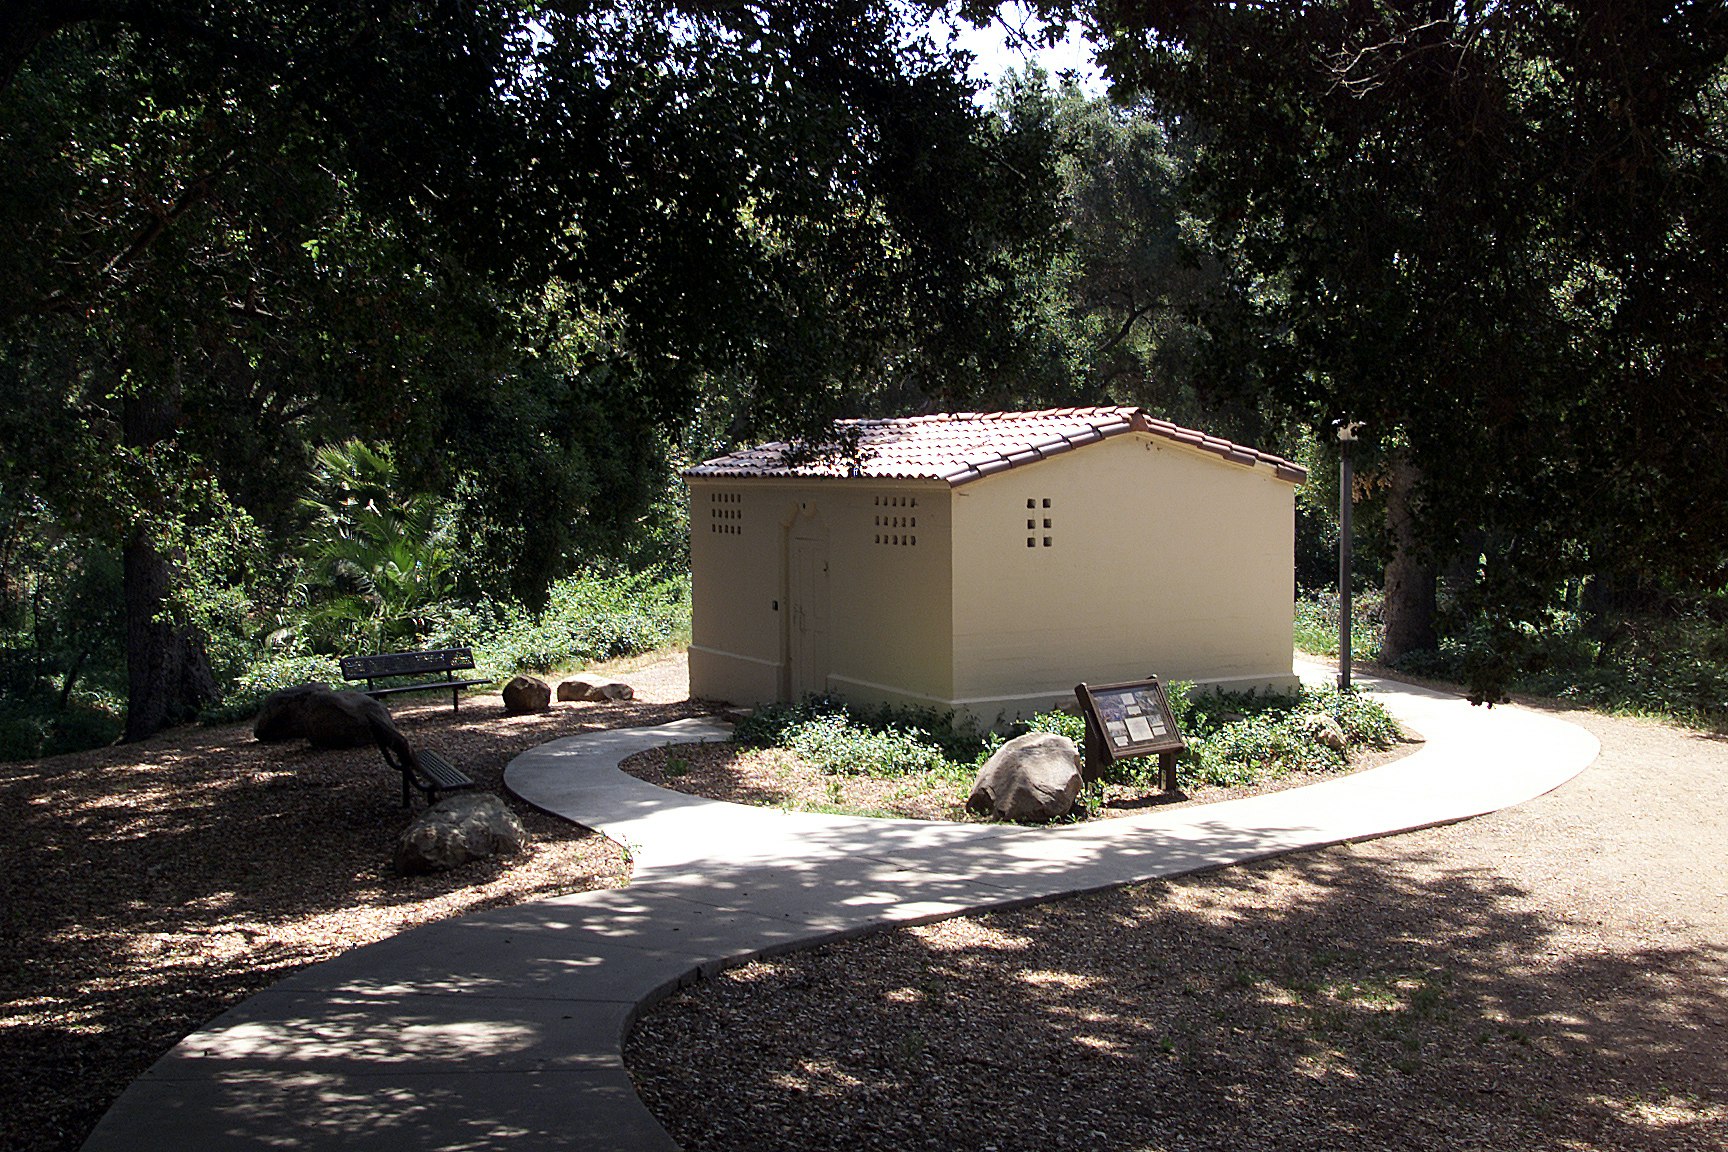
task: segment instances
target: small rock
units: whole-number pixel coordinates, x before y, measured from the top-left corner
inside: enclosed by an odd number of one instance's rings
[[[1335,718],[1325,713],[1313,713],[1302,717],[1301,722],[1318,741],[1333,750],[1342,752],[1346,748],[1348,741],[1344,730]]]
[[[519,818],[495,795],[485,792],[465,792],[445,797],[419,815],[400,836],[395,851],[395,867],[402,875],[445,871],[472,860],[523,851],[530,839]]]
[[[614,701],[633,700],[634,689],[626,682],[592,673],[581,673],[569,677],[560,682],[557,688],[557,700],[562,701]]]
[[[988,810],[1004,821],[1047,822],[1069,813],[1082,787],[1080,755],[1076,744],[1066,737],[1044,732],[1031,732],[1009,741],[996,751],[978,771],[968,805],[978,811]]]
[[[516,676],[505,685],[502,691],[505,713],[510,716],[547,711],[550,707],[552,693],[550,686],[538,678],[525,676]]]

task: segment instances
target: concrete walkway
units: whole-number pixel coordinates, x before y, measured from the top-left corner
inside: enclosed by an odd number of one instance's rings
[[[614,766],[628,754],[665,743],[726,738],[726,727],[703,719],[565,738],[518,756],[505,771],[508,787],[530,803],[601,831],[629,848],[635,869],[629,886],[531,903],[425,926],[303,971],[233,1009],[180,1043],[123,1094],[84,1146],[91,1152],[169,1148],[516,1149],[671,1149],[674,1144],[637,1098],[620,1056],[623,1039],[637,1011],[686,982],[743,960],[851,933],[1133,882],[1466,818],[1531,799],[1569,780],[1596,758],[1597,742],[1584,729],[1536,711],[1474,708],[1458,697],[1394,682],[1368,681],[1389,709],[1429,741],[1413,755],[1372,771],[1265,796],[1048,830],[823,816],[735,806],[672,793],[627,777]]]

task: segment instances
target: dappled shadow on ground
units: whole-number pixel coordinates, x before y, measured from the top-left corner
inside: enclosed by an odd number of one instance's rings
[[[620,851],[587,831],[515,804],[536,840],[531,857],[482,862],[443,876],[399,878],[389,868],[394,841],[412,816],[400,806],[400,781],[372,747],[328,754],[297,744],[259,745],[244,724],[175,730],[148,741],[38,762],[0,765],[0,819],[7,828],[8,858],[0,878],[0,1081],[8,1105],[0,1122],[0,1147],[19,1150],[75,1147],[113,1097],[180,1036],[289,971],[416,924],[524,898],[619,883],[626,867]],[[412,744],[440,749],[486,789],[506,796],[500,777],[511,756],[555,738],[598,728],[662,722],[707,710],[691,703],[563,704],[535,717],[505,717],[497,696],[466,697],[458,713],[445,704],[394,705],[399,725]]]
[[[1728,1145],[1728,1087],[1720,1054],[1728,1033],[1728,952],[1714,943],[1605,947],[1523,889],[1491,873],[1417,855],[1372,860],[1344,847],[1186,879],[910,929],[750,965],[670,999],[640,1022],[627,1052],[643,1097],[686,1149],[861,1148],[1319,1149],[1324,1148],[1717,1149]]]

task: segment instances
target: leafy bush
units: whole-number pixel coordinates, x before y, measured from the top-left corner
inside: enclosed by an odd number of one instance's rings
[[[1389,747],[1400,739],[1400,726],[1385,709],[1371,697],[1355,689],[1345,692],[1333,684],[1319,688],[1305,688],[1301,696],[1305,712],[1324,712],[1339,723],[1351,744],[1379,748]]]
[[[1027,731],[1045,732],[1067,737],[1075,743],[1077,747],[1084,748],[1085,740],[1085,721],[1079,714],[1059,710],[1034,715],[1025,725]]]
[[[44,757],[108,746],[120,738],[124,728],[124,718],[114,711],[99,707],[74,704],[52,717],[40,753]]]
[[[1238,786],[1291,773],[1334,771],[1346,765],[1346,755],[1323,744],[1310,717],[1322,713],[1338,721],[1350,745],[1385,748],[1398,739],[1398,725],[1382,706],[1361,692],[1303,686],[1294,694],[1221,693],[1190,700],[1190,731],[1182,768],[1199,782],[1224,786]]]
[[[1179,762],[1179,775],[1191,784],[1238,786],[1295,772],[1324,772],[1344,767],[1346,756],[1322,743],[1311,717],[1324,713],[1339,722],[1351,746],[1387,747],[1398,738],[1397,723],[1371,697],[1333,687],[1303,688],[1294,694],[1198,693],[1190,682],[1173,682],[1165,686],[1173,714],[1189,745]],[[787,747],[827,773],[886,776],[939,771],[962,783],[1004,741],[1000,735],[982,735],[953,721],[952,715],[891,708],[857,710],[834,698],[811,696],[797,702],[763,705],[737,725],[736,738],[747,745]],[[1052,711],[1035,715],[1022,729],[1065,735],[1084,750],[1084,720],[1072,712]],[[1117,784],[1150,784],[1158,771],[1155,757],[1116,762],[1106,779]],[[1082,796],[1077,816],[1095,815],[1101,796],[1089,788]]]
[[[784,731],[784,744],[811,764],[828,773],[876,776],[895,776],[949,770],[954,767],[938,747],[921,739],[912,731],[896,728],[877,730],[854,722],[844,715],[834,714],[801,721]]]
[[[318,654],[267,652],[262,654],[236,678],[234,685],[221,701],[204,711],[199,718],[208,723],[232,722],[248,718],[255,714],[264,697],[278,689],[314,681],[340,686],[342,682],[341,668],[337,658]]]
[[[1336,589],[1324,589],[1301,596],[1295,603],[1294,645],[1302,651],[1317,655],[1337,656],[1340,647],[1339,626],[1342,601]],[[1354,657],[1371,660],[1377,658],[1383,636],[1383,592],[1369,588],[1352,594],[1352,653]]]
[[[50,696],[9,699],[0,715],[0,761],[30,760],[105,746],[120,738],[124,725],[122,716],[114,710],[92,703],[74,700],[63,711]]]
[[[614,576],[586,574],[566,578],[552,587],[546,608],[534,616],[517,609],[506,609],[497,623],[473,641],[478,662],[502,674],[549,671],[556,668],[653,650],[689,635],[689,583],[686,577],[661,578],[648,574]],[[471,616],[458,624],[478,622]],[[449,643],[468,642],[450,637]]]
[[[1268,712],[1228,724],[1213,734],[1191,741],[1185,757],[1189,777],[1203,783],[1224,786],[1245,785],[1262,778],[1273,778],[1293,772],[1321,772],[1341,768],[1345,756],[1321,743],[1299,714]]]
[[[810,721],[831,716],[847,716],[847,706],[834,697],[809,695],[796,702],[778,702],[759,705],[734,726],[734,739],[740,744],[753,747],[785,747],[786,735],[791,729]]]
[[[735,727],[735,739],[746,745],[787,747],[827,773],[893,776],[925,772],[964,773],[995,745],[970,726],[955,723],[953,714],[883,705],[872,709],[850,707],[832,696],[808,696],[797,702],[760,705]]]
[[[1412,653],[1398,662],[1399,669],[1414,674],[1462,683],[1473,664],[1489,658],[1497,648],[1509,654],[1513,664],[1512,689],[1613,711],[1660,715],[1707,727],[1728,726],[1728,657],[1722,625],[1704,610],[1687,610],[1668,615],[1631,616],[1615,620],[1594,636],[1576,613],[1559,610],[1514,629],[1510,638],[1492,636],[1480,622],[1470,622],[1442,640],[1437,651]]]

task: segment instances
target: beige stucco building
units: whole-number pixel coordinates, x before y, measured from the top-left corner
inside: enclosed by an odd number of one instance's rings
[[[1140,409],[1108,407],[1020,413],[972,413],[851,422],[857,452],[817,463],[788,464],[784,444],[769,444],[708,461],[685,472],[691,499],[693,612],[690,676],[692,695],[747,704],[831,692],[860,703],[891,702],[968,713],[985,724],[1004,722],[1072,700],[1074,685],[1158,676],[1232,688],[1292,686],[1294,489],[1306,472],[1288,461],[1156,419]]]

